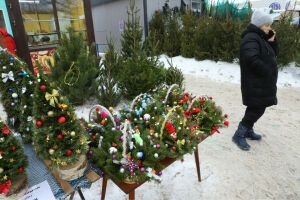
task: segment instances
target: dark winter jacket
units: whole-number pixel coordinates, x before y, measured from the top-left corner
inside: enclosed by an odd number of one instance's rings
[[[1,42],[3,47],[5,48],[10,52],[14,54],[15,54],[16,46],[16,45],[14,41],[14,40],[11,35],[8,34],[6,30],[0,28],[0,37],[1,41],[0,42]]]
[[[239,55],[240,59],[241,77],[241,85],[243,104],[247,106],[262,107],[266,107],[278,104],[276,95],[277,91],[277,86],[276,86],[278,75],[278,71],[276,57],[278,54],[278,42],[276,38],[275,38],[274,42],[268,42],[269,37],[261,29],[250,23],[242,33],[242,38]]]

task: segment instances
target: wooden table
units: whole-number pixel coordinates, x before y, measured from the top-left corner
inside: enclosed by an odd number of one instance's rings
[[[135,198],[135,189],[139,187],[147,181],[140,182],[137,184],[129,184],[122,182],[115,181],[114,179],[111,179],[124,193],[129,194],[129,200],[134,200]],[[198,144],[194,153],[195,157],[196,169],[197,169],[198,181],[201,182],[200,166],[199,161],[198,148]],[[107,184],[107,177],[104,171],[103,172],[103,180],[102,189],[101,200],[103,200],[105,199]],[[178,159],[175,158],[166,158],[160,161],[160,162],[163,166],[167,167],[173,163]],[[206,139],[207,137],[208,136],[204,136],[202,139],[202,141]]]

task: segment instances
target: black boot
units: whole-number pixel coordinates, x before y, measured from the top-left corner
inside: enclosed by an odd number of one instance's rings
[[[253,129],[254,128],[252,128],[248,130],[245,136],[245,137],[250,139],[253,140],[261,140],[262,136],[261,138],[261,135],[256,134]]]
[[[249,150],[250,148],[250,146],[246,141],[245,135],[247,134],[247,128],[240,123],[237,130],[232,138],[233,142],[235,142],[240,149],[245,150]]]

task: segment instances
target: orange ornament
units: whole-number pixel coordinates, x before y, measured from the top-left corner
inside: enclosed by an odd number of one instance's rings
[[[56,145],[54,146],[53,147],[54,150],[58,149],[58,146]]]
[[[156,170],[153,169],[152,171],[155,175],[156,174]]]
[[[41,120],[44,121],[45,120],[44,116],[41,116]]]
[[[104,125],[106,122],[106,120],[102,120],[101,123],[101,125]]]
[[[65,135],[66,133],[66,131],[64,130],[62,130],[62,134]]]

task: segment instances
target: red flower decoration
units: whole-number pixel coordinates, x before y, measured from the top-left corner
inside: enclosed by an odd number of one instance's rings
[[[9,179],[6,183],[2,184],[0,182],[0,194],[5,193],[3,194],[7,194],[9,191],[9,186],[11,185],[11,181]]]
[[[201,112],[200,108],[196,108],[195,110],[197,113]]]
[[[9,134],[10,132],[9,128],[8,130],[7,127],[8,126],[4,126],[2,129],[2,132],[5,134]]]

